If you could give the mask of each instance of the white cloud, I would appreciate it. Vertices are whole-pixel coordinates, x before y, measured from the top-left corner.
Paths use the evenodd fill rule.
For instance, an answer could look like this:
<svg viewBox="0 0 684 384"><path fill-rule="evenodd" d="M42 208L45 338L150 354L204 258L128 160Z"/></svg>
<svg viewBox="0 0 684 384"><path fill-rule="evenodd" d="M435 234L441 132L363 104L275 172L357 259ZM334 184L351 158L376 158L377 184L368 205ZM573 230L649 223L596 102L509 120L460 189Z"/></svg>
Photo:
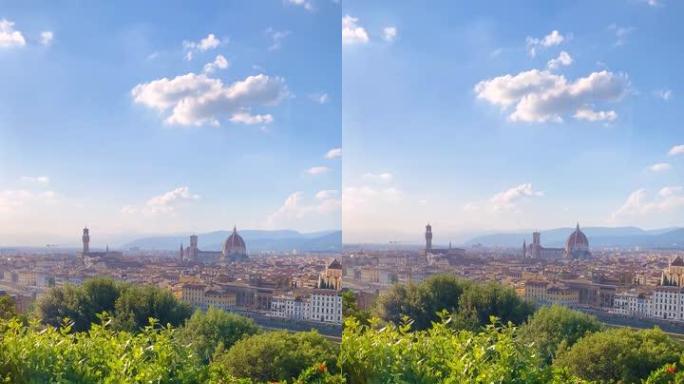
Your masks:
<svg viewBox="0 0 684 384"><path fill-rule="evenodd" d="M363 44L368 43L369 37L367 31L362 27L358 23L359 19L349 15L345 15L342 20L342 43L347 45L356 44Z"/></svg>
<svg viewBox="0 0 684 384"><path fill-rule="evenodd" d="M311 175L318 175L323 174L329 172L330 169L328 167L324 166L316 166L309 168L306 172Z"/></svg>
<svg viewBox="0 0 684 384"><path fill-rule="evenodd" d="M55 192L50 190L37 192L35 191L24 189L19 189L15 190L0 190L0 213L9 214L25 206L30 205L49 203L53 202L55 200L56 196Z"/></svg>
<svg viewBox="0 0 684 384"><path fill-rule="evenodd" d="M614 24L608 25L608 29L614 33L616 40L614 44L616 46L621 46L625 45L627 41L627 37L634 31L634 27L621 27L613 23Z"/></svg>
<svg viewBox="0 0 684 384"><path fill-rule="evenodd" d="M530 56L535 57L537 48L546 48L558 45L567 39L556 30L554 30L542 38L534 38L528 36L526 40L528 52Z"/></svg>
<svg viewBox="0 0 684 384"><path fill-rule="evenodd" d="M613 220L626 217L641 217L649 215L671 213L684 207L684 189L680 186L669 186L660 189L657 195L652 198L649 198L647 190L642 188L635 191L630 194L622 206L612 214Z"/></svg>
<svg viewBox="0 0 684 384"><path fill-rule="evenodd" d="M526 198L543 196L543 192L534 190L532 183L524 183L495 194L490 200L494 209L494 210L509 209L514 208L518 202Z"/></svg>
<svg viewBox="0 0 684 384"><path fill-rule="evenodd" d="M204 69L203 67L204 72L209 74L212 73L218 69L224 69L228 68L229 64L228 60L222 55L218 54L220 55L217 55L214 61L210 63L205 64Z"/></svg>
<svg viewBox="0 0 684 384"><path fill-rule="evenodd" d="M565 115L572 114L579 118L591 118L614 119L617 114L608 112L586 113L595 102L612 102L619 101L626 93L630 82L625 74L616 74L607 71L595 72L569 83L564 76L534 69L514 75L508 74L479 82L474 88L478 98L500 107L504 110L514 107L509 119L515 122L562 122Z"/></svg>
<svg viewBox="0 0 684 384"><path fill-rule="evenodd" d="M672 91L668 89L664 89L660 90L654 91L653 95L665 101L669 101L671 99L672 95Z"/></svg>
<svg viewBox="0 0 684 384"><path fill-rule="evenodd" d="M663 172L671 170L672 168L671 164L667 163L658 163L651 165L649 168L650 171L655 172Z"/></svg>
<svg viewBox="0 0 684 384"><path fill-rule="evenodd" d="M220 39L218 39L215 35L210 33L206 37L202 39L198 42L188 41L183 41L183 46L186 52L186 56L185 57L188 61L192 60L194 52L202 52L217 48L221 43Z"/></svg>
<svg viewBox="0 0 684 384"><path fill-rule="evenodd" d="M579 108L573 116L573 117L579 120L584 120L592 122L601 121L614 121L617 117L617 113L611 110L609 111L594 111L590 109L586 108Z"/></svg>
<svg viewBox="0 0 684 384"><path fill-rule="evenodd" d="M331 159L340 158L342 155L342 149L340 148L332 148L334 149L330 149L325 155L326 160L327 159Z"/></svg>
<svg viewBox="0 0 684 384"><path fill-rule="evenodd" d="M329 101L329 97L327 93L314 93L309 95L309 99L319 104L324 104L328 102Z"/></svg>
<svg viewBox="0 0 684 384"><path fill-rule="evenodd" d="M362 214L368 209L372 209L381 205L394 204L400 202L403 198L403 192L395 187L378 187L365 185L359 186L349 186L344 189L342 198L343 210L343 215L352 214Z"/></svg>
<svg viewBox="0 0 684 384"><path fill-rule="evenodd" d="M363 175L364 179L373 181L378 182L389 182L393 180L393 174L388 172L378 173L370 173L370 172Z"/></svg>
<svg viewBox="0 0 684 384"><path fill-rule="evenodd" d="M220 79L209 77L205 74L188 73L171 79L164 78L136 85L131 92L134 102L138 103L167 115L165 122L169 124L200 126L206 124L218 125L220 118L240 116L254 106L268 106L278 104L288 93L284 80L279 77L272 77L262 74L252 76L225 86Z"/></svg>
<svg viewBox="0 0 684 384"><path fill-rule="evenodd" d="M556 69L560 67L561 66L568 66L572 64L573 60L571 56L565 51L561 51L558 57L550 60L547 63L547 67L550 69Z"/></svg>
<svg viewBox="0 0 684 384"><path fill-rule="evenodd" d="M199 195L191 193L188 186L181 186L165 193L152 197L142 207L138 207L131 205L127 205L121 208L121 212L125 214L136 214L141 213L145 215L168 214L174 213L178 207L184 203L201 199Z"/></svg>
<svg viewBox="0 0 684 384"><path fill-rule="evenodd" d="M312 2L308 0L284 0L285 3L288 4L302 7L308 11L313 11L314 9Z"/></svg>
<svg viewBox="0 0 684 384"><path fill-rule="evenodd" d="M21 176L21 181L33 184L43 185L47 185L50 181L49 177L45 176Z"/></svg>
<svg viewBox="0 0 684 384"><path fill-rule="evenodd" d="M51 31L42 31L40 35L40 43L45 46L50 46L54 38L54 33Z"/></svg>
<svg viewBox="0 0 684 384"><path fill-rule="evenodd" d="M385 41L392 42L396 39L397 33L397 28L392 26L388 26L388 27L383 28L383 38Z"/></svg>
<svg viewBox="0 0 684 384"><path fill-rule="evenodd" d="M268 48L269 51L272 51L280 49L285 38L289 36L292 33L289 31L277 31L269 27L265 32L270 39L271 40L271 44Z"/></svg>
<svg viewBox="0 0 684 384"><path fill-rule="evenodd" d="M338 195L338 191L334 190L322 190L315 194L315 199L307 199L303 192L299 191L293 193L288 196L283 204L272 214L267 219L267 223L269 227L286 227L297 226L297 223L301 223L305 219L314 216L326 216L340 212L341 202Z"/></svg>
<svg viewBox="0 0 684 384"><path fill-rule="evenodd" d="M684 144L682 145L676 145L672 147L668 153L671 156L680 155L684 154Z"/></svg>
<svg viewBox="0 0 684 384"><path fill-rule="evenodd" d="M230 121L234 123L238 123L250 125L259 124L269 124L273 122L273 118L270 114L256 115L252 115L246 112L239 112L234 114L230 117Z"/></svg>
<svg viewBox="0 0 684 384"><path fill-rule="evenodd" d="M20 31L14 29L14 22L4 19L0 19L0 48L21 47L26 45L26 41L23 35Z"/></svg>

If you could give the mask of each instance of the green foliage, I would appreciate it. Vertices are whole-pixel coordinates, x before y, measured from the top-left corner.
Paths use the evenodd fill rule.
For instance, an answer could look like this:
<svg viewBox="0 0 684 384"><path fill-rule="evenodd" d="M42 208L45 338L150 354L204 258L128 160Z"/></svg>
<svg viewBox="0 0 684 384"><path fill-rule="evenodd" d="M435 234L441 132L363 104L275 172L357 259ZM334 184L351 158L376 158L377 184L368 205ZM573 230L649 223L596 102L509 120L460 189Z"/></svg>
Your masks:
<svg viewBox="0 0 684 384"><path fill-rule="evenodd" d="M214 379L227 376L250 378L256 381L278 381L295 379L308 368L317 364L323 363L328 367L336 367L338 347L314 331L306 332L291 333L284 331L276 331L263 333L244 338L237 342L227 352L216 355L210 366L211 375Z"/></svg>
<svg viewBox="0 0 684 384"><path fill-rule="evenodd" d="M133 331L141 328L147 325L150 318L158 319L161 324L179 325L193 313L187 304L179 302L169 291L153 286L135 286L128 283L118 282L105 278L97 278L86 281L80 286L68 285L52 288L37 301L36 312L37 316L42 322L56 327L60 326L66 317L73 322L72 330L77 331L84 331L90 328L91 324L98 323L98 315L104 312L111 314L112 326L118 329Z"/></svg>
<svg viewBox="0 0 684 384"><path fill-rule="evenodd" d="M550 307L544 307L540 309L531 316L525 324L520 327L519 332L521 338L524 342L533 343L537 348L542 356L550 363L555 355L560 351L573 346L576 342L586 334L600 331L603 327L599 321L593 316L589 315L560 306L555 305Z"/></svg>
<svg viewBox="0 0 684 384"><path fill-rule="evenodd" d="M353 319L348 319L344 333L339 359L341 369L350 384L395 383L546 383L554 381L554 375L550 368L544 365L534 349L518 342L515 336L515 330L511 324L500 326L488 325L480 332L457 330L450 326L450 319L435 323L431 329L411 332L409 324L397 325L390 323L379 329L368 329ZM375 320L373 327L380 326Z"/></svg>
<svg viewBox="0 0 684 384"><path fill-rule="evenodd" d="M371 317L370 311L366 310L361 310L358 308L356 296L352 290L347 290L342 292L341 296L342 298L342 308L343 318L353 317L359 321L362 324L368 325Z"/></svg>
<svg viewBox="0 0 684 384"><path fill-rule="evenodd" d="M405 316L413 320L413 329L418 330L428 329L432 323L439 320L438 313L445 310L454 313L452 327L475 330L489 323L490 316L496 316L503 322L511 321L515 324L521 324L533 311L533 307L518 297L512 289L494 283L486 284L480 284L461 279L448 275L438 275L430 278L419 284L396 285L390 290L379 297L376 312L381 319L398 325Z"/></svg>
<svg viewBox="0 0 684 384"><path fill-rule="evenodd" d="M206 312L196 311L179 330L179 337L185 344L190 345L203 361L208 362L216 350L217 351L227 350L234 345L237 341L244 337L256 334L259 330L252 320L248 318L211 307Z"/></svg>
<svg viewBox="0 0 684 384"><path fill-rule="evenodd" d="M675 341L658 329L637 331L621 328L594 333L584 337L568 350L557 356L554 365L558 367L567 369L570 373L587 380L603 383L638 383L647 378L654 371L669 363L676 363L684 349L681 344Z"/></svg>
<svg viewBox="0 0 684 384"><path fill-rule="evenodd" d="M173 328L160 328L154 324L146 327L137 333L112 330L107 320L104 325L94 324L88 332L72 332L68 325L58 329L51 327L43 328L36 321L26 327L16 320L0 323L3 336L0 340L0 380L13 383L45 383L49 382L72 383L196 383L205 381L208 377L207 367L202 365L197 356L189 349L176 342Z"/></svg>
<svg viewBox="0 0 684 384"><path fill-rule="evenodd" d="M16 305L15 301L11 296L5 295L0 295L0 319L9 319L16 316Z"/></svg>

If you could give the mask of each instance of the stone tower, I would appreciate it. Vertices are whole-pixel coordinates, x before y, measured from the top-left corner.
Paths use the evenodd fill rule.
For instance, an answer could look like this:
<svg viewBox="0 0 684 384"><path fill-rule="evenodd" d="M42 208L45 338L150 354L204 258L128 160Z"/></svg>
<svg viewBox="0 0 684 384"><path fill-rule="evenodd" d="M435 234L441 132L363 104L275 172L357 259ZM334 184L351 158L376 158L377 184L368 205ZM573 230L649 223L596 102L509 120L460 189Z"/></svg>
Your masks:
<svg viewBox="0 0 684 384"><path fill-rule="evenodd" d="M425 249L426 253L430 252L432 248L432 229L430 224L428 223L426 226L425 239L426 243L425 245Z"/></svg>

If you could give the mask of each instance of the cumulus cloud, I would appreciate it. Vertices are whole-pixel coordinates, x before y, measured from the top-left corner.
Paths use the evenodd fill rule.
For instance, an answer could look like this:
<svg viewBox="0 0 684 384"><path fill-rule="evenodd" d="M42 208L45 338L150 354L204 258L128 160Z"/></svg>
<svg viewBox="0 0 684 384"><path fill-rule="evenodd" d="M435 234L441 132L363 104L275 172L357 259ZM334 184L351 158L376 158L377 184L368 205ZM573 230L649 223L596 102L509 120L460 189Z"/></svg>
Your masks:
<svg viewBox="0 0 684 384"><path fill-rule="evenodd" d="M517 203L522 200L527 198L543 196L543 192L534 190L532 183L524 183L510 188L496 194L490 198L490 202L494 210L509 209L514 208Z"/></svg>
<svg viewBox="0 0 684 384"><path fill-rule="evenodd" d="M607 71L595 72L571 82L562 75L554 74L548 71L533 69L513 75L509 74L482 81L475 85L474 90L478 98L500 107L504 111L513 108L512 113L508 116L511 121L518 122L562 122L565 115L572 114L575 118L593 121L614 119L618 116L614 111L602 112L594 112L591 106L599 102L612 102L619 101L627 92L629 85L628 77L624 74L616 74Z"/></svg>
<svg viewBox="0 0 684 384"><path fill-rule="evenodd" d="M273 122L273 118L270 114L254 115L250 114L247 112L238 112L231 116L229 120L234 123L239 123L248 125L263 124L269 124Z"/></svg>
<svg viewBox="0 0 684 384"><path fill-rule="evenodd" d="M573 60L571 56L565 51L561 51L558 57L550 60L547 63L547 67L550 69L556 69L562 66L568 66L572 64Z"/></svg>
<svg viewBox="0 0 684 384"><path fill-rule="evenodd" d="M573 117L579 120L584 120L592 122L601 121L614 121L617 117L617 113L611 110L609 111L594 111L590 109L586 108L579 108L573 116Z"/></svg>
<svg viewBox="0 0 684 384"><path fill-rule="evenodd" d="M313 4L311 1L307 0L284 0L285 4L297 6L301 7L307 10L308 11L313 11L314 9Z"/></svg>
<svg viewBox="0 0 684 384"><path fill-rule="evenodd" d="M682 145L676 145L671 148L668 153L671 156L680 155L684 154L684 144Z"/></svg>
<svg viewBox="0 0 684 384"><path fill-rule="evenodd" d="M50 46L54 38L54 33L51 31L42 31L40 35L40 43L45 46Z"/></svg>
<svg viewBox="0 0 684 384"><path fill-rule="evenodd" d="M342 149L340 148L332 148L325 154L325 158L327 159L331 159L340 158L342 155Z"/></svg>
<svg viewBox="0 0 684 384"><path fill-rule="evenodd" d="M363 210L367 208L376 207L380 205L393 204L400 202L403 198L403 192L395 187L380 187L368 185L362 185L358 186L352 186L346 187L343 191L343 214L351 214L362 213L357 210Z"/></svg>
<svg viewBox="0 0 684 384"><path fill-rule="evenodd" d="M309 99L319 104L324 104L328 102L329 101L329 97L327 93L313 93L309 95Z"/></svg>
<svg viewBox="0 0 684 384"><path fill-rule="evenodd" d="M388 27L383 28L383 38L385 41L392 42L396 39L398 33L397 28L392 26L388 26Z"/></svg>
<svg viewBox="0 0 684 384"><path fill-rule="evenodd" d="M206 124L219 125L219 119L230 118L242 119L241 115L250 110L253 106L270 106L278 104L288 93L284 79L261 74L254 76L250 76L242 80L226 85L219 79L209 77L205 74L188 73L171 79L164 78L136 85L131 92L134 102L156 110L166 116L165 123L188 126L193 125L198 126Z"/></svg>
<svg viewBox="0 0 684 384"><path fill-rule="evenodd" d="M307 173L311 175L319 175L327 173L330 169L328 167L324 166L315 166L306 170Z"/></svg>
<svg viewBox="0 0 684 384"><path fill-rule="evenodd" d="M296 225L304 219L314 216L324 216L339 213L341 205L338 190L323 190L316 193L313 199L309 198L301 191L295 192L289 195L281 206L272 214L267 219L268 227L280 227Z"/></svg>
<svg viewBox="0 0 684 384"><path fill-rule="evenodd" d="M533 57L536 55L537 49L542 48L547 48L552 46L556 46L560 44L567 39L566 37L556 30L554 30L542 38L538 38L528 37L526 39L527 47L529 55Z"/></svg>
<svg viewBox="0 0 684 384"><path fill-rule="evenodd" d="M183 46L186 52L186 56L185 57L188 61L192 60L194 52L202 52L214 49L218 47L221 43L220 39L218 39L215 35L210 33L204 38L197 42L191 41L184 41Z"/></svg>
<svg viewBox="0 0 684 384"><path fill-rule="evenodd" d="M0 19L0 48L22 47L26 45L26 41L21 31L16 30L14 27L15 23L5 19Z"/></svg>
<svg viewBox="0 0 684 384"><path fill-rule="evenodd" d="M33 184L41 185L45 185L49 184L50 180L49 177L45 176L24 176L20 177L21 181Z"/></svg>
<svg viewBox="0 0 684 384"><path fill-rule="evenodd" d="M347 45L358 44L364 44L369 42L369 37L367 31L363 27L358 24L359 19L349 15L345 15L342 20L342 43Z"/></svg>
<svg viewBox="0 0 684 384"><path fill-rule="evenodd" d="M661 89L663 90L658 90L654 91L653 95L665 101L669 101L671 99L672 95L672 91L668 89Z"/></svg>
<svg viewBox="0 0 684 384"><path fill-rule="evenodd" d="M672 168L671 164L667 163L657 163L650 166L649 165L649 170L653 172L664 172L672 169Z"/></svg>
<svg viewBox="0 0 684 384"><path fill-rule="evenodd" d="M222 55L218 54L220 55L217 55L214 61L210 63L205 64L204 68L203 66L203 71L208 74L212 73L217 70L220 69L224 69L228 68L229 64L228 60Z"/></svg>
<svg viewBox="0 0 684 384"><path fill-rule="evenodd" d="M265 32L265 33L271 41L271 45L268 48L269 51L272 51L280 49L285 38L289 36L292 33L289 31L277 31L269 27Z"/></svg>
<svg viewBox="0 0 684 384"><path fill-rule="evenodd" d="M660 189L655 196L650 197L646 189L642 188L635 191L630 194L622 206L612 214L613 220L628 217L640 217L655 214L660 214L671 213L679 209L684 208L684 188L681 186L668 186Z"/></svg>
<svg viewBox="0 0 684 384"><path fill-rule="evenodd" d="M122 206L121 212L125 214L136 214L141 213L145 215L167 214L174 213L178 207L185 203L192 201L199 200L201 196L191 193L188 186L182 186L151 198L141 207L131 205Z"/></svg>

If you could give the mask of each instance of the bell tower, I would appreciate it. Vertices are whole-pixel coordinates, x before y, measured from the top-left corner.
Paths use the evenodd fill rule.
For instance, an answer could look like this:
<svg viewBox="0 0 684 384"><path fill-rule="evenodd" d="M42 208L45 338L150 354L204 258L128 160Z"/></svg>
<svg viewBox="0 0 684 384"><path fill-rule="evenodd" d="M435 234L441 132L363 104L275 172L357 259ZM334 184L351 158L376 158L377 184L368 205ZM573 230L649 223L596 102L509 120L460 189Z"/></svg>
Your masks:
<svg viewBox="0 0 684 384"><path fill-rule="evenodd" d="M426 228L425 237L425 249L426 253L430 252L432 248L432 229L430 224L428 223L425 228Z"/></svg>
<svg viewBox="0 0 684 384"><path fill-rule="evenodd" d="M83 247L82 252L84 255L89 253L89 245L90 239L89 234L89 230L86 226L83 230L82 239Z"/></svg>

